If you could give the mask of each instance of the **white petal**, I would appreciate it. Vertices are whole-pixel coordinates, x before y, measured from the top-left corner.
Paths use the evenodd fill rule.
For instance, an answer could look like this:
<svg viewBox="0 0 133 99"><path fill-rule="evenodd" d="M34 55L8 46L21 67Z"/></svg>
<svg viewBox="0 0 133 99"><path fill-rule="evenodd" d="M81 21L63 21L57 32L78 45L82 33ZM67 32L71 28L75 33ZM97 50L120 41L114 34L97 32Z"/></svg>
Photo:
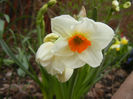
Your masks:
<svg viewBox="0 0 133 99"><path fill-rule="evenodd" d="M49 66L51 64L51 60L50 59L48 60L44 60L38 59L38 63L39 63L44 67Z"/></svg>
<svg viewBox="0 0 133 99"><path fill-rule="evenodd" d="M64 65L68 68L73 68L73 69L81 67L85 65L86 63L80 59L76 53L74 55L70 56L62 57L62 59L61 60Z"/></svg>
<svg viewBox="0 0 133 99"><path fill-rule="evenodd" d="M41 65L46 66L50 63L49 62L48 60L50 60L53 56L54 55L50 52L54 44L50 42L45 42L47 43L43 43L39 48L37 51L36 56L36 61L40 63Z"/></svg>
<svg viewBox="0 0 133 99"><path fill-rule="evenodd" d="M79 22L79 23L74 26L74 30L81 33L87 33L89 37L91 34L92 33L95 31L94 26L95 25L93 20L86 18L81 18Z"/></svg>
<svg viewBox="0 0 133 99"><path fill-rule="evenodd" d="M45 68L49 74L54 75L58 74L59 73L63 73L58 71L54 68L54 65L50 64L45 67Z"/></svg>
<svg viewBox="0 0 133 99"><path fill-rule="evenodd" d="M70 56L54 56L54 59L53 57L52 61L50 65L51 67L49 68L53 68L51 70L53 69L59 72L60 73L62 73L63 72L65 68L72 68L73 69L81 67L85 65L86 63L79 58L78 55L74 54L76 55Z"/></svg>
<svg viewBox="0 0 133 99"><path fill-rule="evenodd" d="M69 68L65 68L64 72L61 74L59 74L56 76L59 81L61 82L65 82L69 80L73 73L73 69Z"/></svg>
<svg viewBox="0 0 133 99"><path fill-rule="evenodd" d="M57 72L62 73L64 71L65 67L66 66L62 63L61 59L62 61L62 57L58 56L60 57L57 56L54 56L53 60L52 61L51 66L53 66L54 70L59 71Z"/></svg>
<svg viewBox="0 0 133 99"><path fill-rule="evenodd" d="M93 47L97 47L98 50L98 48L101 49L105 49L103 48L108 47L106 46L110 43L114 36L114 31L107 25L103 23L97 22L96 21L95 25L94 29L95 27L95 32L91 35L92 45Z"/></svg>
<svg viewBox="0 0 133 99"><path fill-rule="evenodd" d="M46 61L42 62L44 61L40 62L42 66L44 66L48 73L52 74L50 75L62 74L62 73L66 67L62 62L61 60L62 58L63 57L53 56L50 60Z"/></svg>
<svg viewBox="0 0 133 99"><path fill-rule="evenodd" d="M73 53L70 49L68 45L68 44L67 40L64 40L64 39L60 37L55 43L53 49L52 50L53 54L57 55L58 56L69 56L73 55Z"/></svg>
<svg viewBox="0 0 133 99"><path fill-rule="evenodd" d="M96 67L100 65L102 61L103 58L102 51L93 49L91 47L81 53L80 55L79 53L79 58L85 62L92 67Z"/></svg>
<svg viewBox="0 0 133 99"><path fill-rule="evenodd" d="M42 67L43 66L45 65L45 69L48 70L46 71L52 75L61 74L62 74L62 73L66 67L61 61L61 57L55 56L53 56L50 60L43 62L41 62ZM44 64L44 65L43 65L43 64Z"/></svg>
<svg viewBox="0 0 133 99"><path fill-rule="evenodd" d="M52 32L57 33L58 33L62 36L65 37L69 37L67 36L71 35L73 25L77 24L79 22L77 21L72 17L68 15L62 15L51 19L51 22Z"/></svg>

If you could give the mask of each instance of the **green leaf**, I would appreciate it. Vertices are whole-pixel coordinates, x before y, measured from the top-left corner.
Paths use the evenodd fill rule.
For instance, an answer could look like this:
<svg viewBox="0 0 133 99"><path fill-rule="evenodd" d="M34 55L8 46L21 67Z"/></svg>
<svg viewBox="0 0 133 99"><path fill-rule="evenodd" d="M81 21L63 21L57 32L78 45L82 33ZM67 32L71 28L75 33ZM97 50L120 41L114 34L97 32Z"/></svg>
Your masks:
<svg viewBox="0 0 133 99"><path fill-rule="evenodd" d="M18 53L20 54L16 55L16 57L21 63L23 67L24 65L24 67L27 71L29 68L29 63L30 55L26 55L26 53L24 53L24 51L19 48L18 49ZM18 75L24 77L25 75L25 73L20 67L17 71Z"/></svg>
<svg viewBox="0 0 133 99"><path fill-rule="evenodd" d="M31 38L29 37L24 37L23 42L22 40L22 44L23 44L29 40Z"/></svg>
<svg viewBox="0 0 133 99"><path fill-rule="evenodd" d="M92 19L96 21L97 21L97 8L95 8L97 7L93 8L92 15Z"/></svg>
<svg viewBox="0 0 133 99"><path fill-rule="evenodd" d="M5 21L0 19L0 37L4 36L3 35L4 29Z"/></svg>
<svg viewBox="0 0 133 99"><path fill-rule="evenodd" d="M3 59L4 66L5 65L9 66L15 63L14 62L14 61L10 59Z"/></svg>
<svg viewBox="0 0 133 99"><path fill-rule="evenodd" d="M108 13L105 20L105 23L108 23L111 18L111 17L113 13L113 8L110 8L108 11Z"/></svg>
<svg viewBox="0 0 133 99"><path fill-rule="evenodd" d="M1 13L0 12L0 17L3 18L4 17L8 23L10 22L10 18L7 14Z"/></svg>
<svg viewBox="0 0 133 99"><path fill-rule="evenodd" d="M9 23L10 21L10 19L8 15L6 14L4 14L4 16L7 22Z"/></svg>
<svg viewBox="0 0 133 99"><path fill-rule="evenodd" d="M24 77L25 76L25 72L20 68L16 70L18 71L17 72L19 76Z"/></svg>
<svg viewBox="0 0 133 99"><path fill-rule="evenodd" d="M4 51L5 51L7 55L11 57L18 66L27 74L32 78L30 79L33 79L37 84L38 82L38 84L42 89L43 87L43 86L37 76L38 75L34 75L26 69L23 65L16 57L7 45L1 37L0 38L0 43Z"/></svg>

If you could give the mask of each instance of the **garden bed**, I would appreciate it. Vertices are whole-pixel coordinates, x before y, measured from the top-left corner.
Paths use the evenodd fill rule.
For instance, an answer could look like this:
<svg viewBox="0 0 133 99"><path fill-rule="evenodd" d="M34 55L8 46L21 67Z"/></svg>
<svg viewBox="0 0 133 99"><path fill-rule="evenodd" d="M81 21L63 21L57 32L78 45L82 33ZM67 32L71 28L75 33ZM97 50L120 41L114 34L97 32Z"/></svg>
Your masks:
<svg viewBox="0 0 133 99"><path fill-rule="evenodd" d="M42 99L42 97L41 92L39 88L35 83L35 82L28 77L23 77L20 78L17 74L15 69L11 68L7 68L3 66L1 70L0 77L0 99L8 97L8 99L29 99L35 97L38 99ZM86 97L86 99L101 99L105 98L107 99L111 99L112 95L116 92L122 83L128 75L128 74L125 70L121 69L113 69L113 70L108 73L110 74L105 75L91 90Z"/></svg>

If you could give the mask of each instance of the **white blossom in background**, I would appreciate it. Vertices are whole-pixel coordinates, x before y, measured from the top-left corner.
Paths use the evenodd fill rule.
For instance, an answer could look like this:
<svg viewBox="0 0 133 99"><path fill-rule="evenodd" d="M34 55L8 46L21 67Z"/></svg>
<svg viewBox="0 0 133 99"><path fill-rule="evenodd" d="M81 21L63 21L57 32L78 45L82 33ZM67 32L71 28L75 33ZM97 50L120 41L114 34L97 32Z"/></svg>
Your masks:
<svg viewBox="0 0 133 99"><path fill-rule="evenodd" d="M112 3L113 6L115 7L119 6L119 2L117 0L113 0Z"/></svg>
<svg viewBox="0 0 133 99"><path fill-rule="evenodd" d="M120 11L119 2L117 0L113 0L112 3L112 5L115 10L115 11L119 12Z"/></svg>
<svg viewBox="0 0 133 99"><path fill-rule="evenodd" d="M120 44L122 43L118 40L117 39L115 43L111 45L110 49L116 49L116 51L120 51L120 47L121 45Z"/></svg>
<svg viewBox="0 0 133 99"><path fill-rule="evenodd" d="M125 45L128 44L128 40L125 36L121 38L121 44Z"/></svg>
<svg viewBox="0 0 133 99"><path fill-rule="evenodd" d="M120 11L120 7L118 6L114 9L118 12Z"/></svg>
<svg viewBox="0 0 133 99"><path fill-rule="evenodd" d="M115 43L111 45L110 49L116 49L116 51L120 51L122 45L127 45L128 44L128 40L125 36L121 38L120 37L120 41L118 38L114 38L116 39Z"/></svg>

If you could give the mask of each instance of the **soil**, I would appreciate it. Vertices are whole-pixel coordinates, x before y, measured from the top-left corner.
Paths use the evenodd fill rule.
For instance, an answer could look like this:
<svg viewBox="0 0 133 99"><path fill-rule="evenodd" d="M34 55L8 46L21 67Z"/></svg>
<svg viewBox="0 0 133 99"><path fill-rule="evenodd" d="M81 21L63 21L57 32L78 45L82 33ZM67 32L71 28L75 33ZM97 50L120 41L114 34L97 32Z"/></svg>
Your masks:
<svg viewBox="0 0 133 99"><path fill-rule="evenodd" d="M35 82L28 77L22 77L24 78L19 77L14 69L10 67L11 68L7 67L9 68L3 66L0 71L0 99L34 99L32 98L38 99L42 99L42 97L41 92L39 88L35 83ZM114 69L106 75L97 83L95 85L87 95L85 98L86 99L111 99L112 96L120 86L121 84L125 79L128 75L128 74L125 70L121 69Z"/></svg>
<svg viewBox="0 0 133 99"><path fill-rule="evenodd" d="M86 97L86 99L111 99L112 95L118 90L120 86L128 75L128 74L125 70L121 69L114 69L106 75L97 83L95 85L90 91Z"/></svg>

